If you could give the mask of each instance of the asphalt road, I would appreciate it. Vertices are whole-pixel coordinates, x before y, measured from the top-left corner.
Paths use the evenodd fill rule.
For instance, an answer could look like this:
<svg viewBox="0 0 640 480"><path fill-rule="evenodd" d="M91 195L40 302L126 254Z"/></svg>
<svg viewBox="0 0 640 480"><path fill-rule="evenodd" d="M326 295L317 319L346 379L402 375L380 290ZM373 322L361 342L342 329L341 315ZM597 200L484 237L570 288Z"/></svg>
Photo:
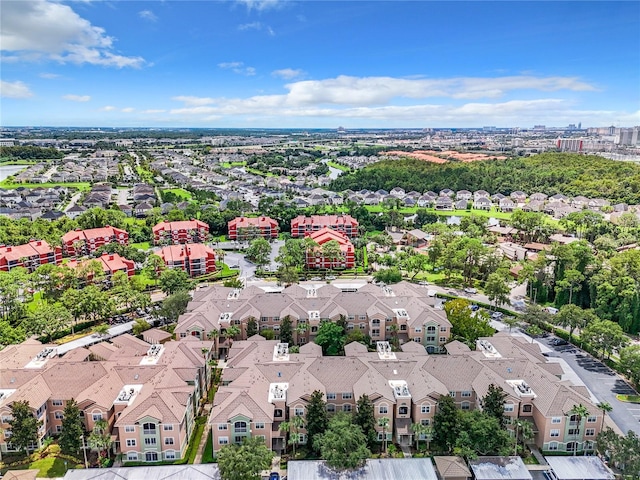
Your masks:
<svg viewBox="0 0 640 480"><path fill-rule="evenodd" d="M554 346L550 343L554 337L550 337L537 339L538 342L547 347L551 351L546 355L553 357L562 358L574 371L599 402L607 402L614 408L608 415L624 433L631 430L640 435L640 404L635 404L618 401L616 394L636 394L634 390L622 377L598 360L574 346Z"/></svg>

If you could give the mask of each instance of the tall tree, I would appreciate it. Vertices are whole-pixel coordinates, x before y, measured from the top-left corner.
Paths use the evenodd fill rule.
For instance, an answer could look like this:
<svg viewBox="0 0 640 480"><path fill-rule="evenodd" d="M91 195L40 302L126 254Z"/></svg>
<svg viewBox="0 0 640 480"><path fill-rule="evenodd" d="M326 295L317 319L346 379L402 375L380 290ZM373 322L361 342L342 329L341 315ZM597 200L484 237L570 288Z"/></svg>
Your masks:
<svg viewBox="0 0 640 480"><path fill-rule="evenodd" d="M324 355L338 355L342 352L344 345L344 332L342 327L336 323L330 321L326 321L321 323L314 342L322 347Z"/></svg>
<svg viewBox="0 0 640 480"><path fill-rule="evenodd" d="M487 393L482 400L482 410L487 414L497 419L500 423L500 425L504 425L504 405L507 395L501 387L493 384L490 384L488 388Z"/></svg>
<svg viewBox="0 0 640 480"><path fill-rule="evenodd" d="M620 356L619 365L622 372L638 387L640 387L640 345L635 344L624 347L620 350L619 355Z"/></svg>
<svg viewBox="0 0 640 480"><path fill-rule="evenodd" d="M77 403L73 398L67 402L63 411L62 430L60 435L59 442L62 453L69 455L76 456L80 450L82 445L81 440L81 436L85 430Z"/></svg>
<svg viewBox="0 0 640 480"><path fill-rule="evenodd" d="M485 286L485 293L491 302L493 302L496 307L508 302L509 298L510 289L507 282L506 275L498 272L494 272L488 276Z"/></svg>
<svg viewBox="0 0 640 480"><path fill-rule="evenodd" d="M100 458L106 458L108 455L108 450L112 443L108 422L104 419L101 419L95 422L92 432L89 435L87 442L88 446L92 449L97 450Z"/></svg>
<svg viewBox="0 0 640 480"><path fill-rule="evenodd" d="M364 394L357 400L356 407L356 411L353 422L361 428L365 436L368 448L373 451L377 443L376 421L374 414L374 406L368 395Z"/></svg>
<svg viewBox="0 0 640 480"><path fill-rule="evenodd" d="M26 453L28 448L32 445L38 444L38 430L43 422L38 420L34 415L29 405L28 401L17 401L12 403L10 407L11 413L11 420L9 420L11 435L11 443L17 447L22 453Z"/></svg>
<svg viewBox="0 0 640 480"><path fill-rule="evenodd" d="M269 468L271 464L274 454L271 450L266 447L264 440L257 437L247 437L241 445L234 444L223 446L217 454L218 467L219 467L222 480L261 480L261 471Z"/></svg>
<svg viewBox="0 0 640 480"><path fill-rule="evenodd" d="M363 466L367 458L371 455L371 451L366 447L366 438L359 426L352 423L352 416L343 412L338 412L330 420L327 430L316 438L315 442L318 446L325 461L328 466L337 470L354 469Z"/></svg>
<svg viewBox="0 0 640 480"><path fill-rule="evenodd" d="M476 341L481 337L493 335L495 331L490 325L486 313L482 312L474 312L469 308L470 304L466 299L455 299L445 303L444 308L448 319L452 326L452 336L457 339L461 340L471 348L475 348Z"/></svg>
<svg viewBox="0 0 640 480"><path fill-rule="evenodd" d="M260 267L270 264L271 245L265 238L259 238L252 241L251 242L246 255L248 259Z"/></svg>
<svg viewBox="0 0 640 480"><path fill-rule="evenodd" d="M193 285L186 271L179 269L167 269L160 274L159 281L161 290L168 295L181 291L187 291L191 289Z"/></svg>
<svg viewBox="0 0 640 480"><path fill-rule="evenodd" d="M584 310L577 306L572 304L566 304L561 307L557 314L553 317L554 323L561 326L569 329L569 341L571 341L573 332L577 329L582 329L591 323L598 320L598 318L592 310Z"/></svg>
<svg viewBox="0 0 640 480"><path fill-rule="evenodd" d="M490 455L508 455L511 450L511 438L508 432L504 429L496 418L478 410L472 411L459 411L457 427L458 434L455 440L454 452L463 456Z"/></svg>
<svg viewBox="0 0 640 480"><path fill-rule="evenodd" d="M293 342L293 329L291 317L287 315L280 321L280 342L289 344L290 346Z"/></svg>
<svg viewBox="0 0 640 480"><path fill-rule="evenodd" d="M441 452L451 453L456 444L459 433L458 418L459 414L453 398L447 395L442 395L438 401L436 414L434 416L433 441Z"/></svg>
<svg viewBox="0 0 640 480"><path fill-rule="evenodd" d="M72 322L73 318L72 314L60 303L56 303L52 305L44 304L38 305L34 311L29 316L27 324L31 333L42 335L47 338L47 341L51 341L52 336L70 326Z"/></svg>
<svg viewBox="0 0 640 480"><path fill-rule="evenodd" d="M567 415L576 417L576 423L578 431L584 431L581 424L583 419L589 415L589 411L587 407L581 403L577 405L573 405L569 411ZM576 439L574 442L573 455L575 456L577 452L577 445L578 441Z"/></svg>
<svg viewBox="0 0 640 480"><path fill-rule="evenodd" d="M618 351L629 343L629 339L624 333L621 327L616 323L606 320L595 320L584 328L581 333L581 339L597 349L601 349L601 358L604 358L605 355L610 356L614 351Z"/></svg>
<svg viewBox="0 0 640 480"><path fill-rule="evenodd" d="M190 303L191 297L187 291L179 291L166 297L163 301L158 314L165 318L168 322L173 323L177 321L180 315L186 312L189 301Z"/></svg>
<svg viewBox="0 0 640 480"><path fill-rule="evenodd" d="M258 333L258 327L256 318L252 316L251 315L248 319L247 324L247 338L248 338Z"/></svg>
<svg viewBox="0 0 640 480"><path fill-rule="evenodd" d="M326 403L323 398L324 394L320 391L317 390L312 393L307 407L306 418L308 442L314 452L319 453L320 451L320 445L316 445L316 438L326 431L328 424L328 417L326 409Z"/></svg>
<svg viewBox="0 0 640 480"><path fill-rule="evenodd" d="M294 415L292 419L289 421L282 422L279 427L279 430L284 432L290 436L287 443L293 447L293 455L295 459L296 453L296 447L299 442L300 444L300 429L304 427L304 419L300 416Z"/></svg>
<svg viewBox="0 0 640 480"><path fill-rule="evenodd" d="M380 428L381 426L382 432L383 450L386 454L387 448L387 429L389 425L390 419L387 417L379 417L377 423Z"/></svg>

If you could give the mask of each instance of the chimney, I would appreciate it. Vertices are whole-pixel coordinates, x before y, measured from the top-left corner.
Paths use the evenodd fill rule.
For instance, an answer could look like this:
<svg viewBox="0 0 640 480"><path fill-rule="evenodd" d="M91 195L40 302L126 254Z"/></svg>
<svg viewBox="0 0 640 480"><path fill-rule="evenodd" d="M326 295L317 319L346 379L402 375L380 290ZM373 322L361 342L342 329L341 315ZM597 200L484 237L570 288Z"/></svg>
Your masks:
<svg viewBox="0 0 640 480"><path fill-rule="evenodd" d="M6 247L6 252L10 252L12 251L12 247L8 246L10 247Z"/></svg>
<svg viewBox="0 0 640 480"><path fill-rule="evenodd" d="M37 241L36 244L36 246L40 246L42 245L42 241Z"/></svg>

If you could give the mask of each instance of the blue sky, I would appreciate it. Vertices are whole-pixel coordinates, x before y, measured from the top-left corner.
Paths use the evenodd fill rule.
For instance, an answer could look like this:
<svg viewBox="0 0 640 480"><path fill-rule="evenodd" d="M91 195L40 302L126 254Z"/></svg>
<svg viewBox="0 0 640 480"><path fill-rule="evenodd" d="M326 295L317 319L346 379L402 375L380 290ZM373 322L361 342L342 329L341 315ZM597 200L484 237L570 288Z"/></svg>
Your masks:
<svg viewBox="0 0 640 480"><path fill-rule="evenodd" d="M0 0L1 82L0 122L2 126L100 126L329 128L474 127L487 125L529 127L538 124L559 126L581 122L583 126L640 125L640 2L590 1L555 2L305 1L257 0L227 1L108 1Z"/></svg>

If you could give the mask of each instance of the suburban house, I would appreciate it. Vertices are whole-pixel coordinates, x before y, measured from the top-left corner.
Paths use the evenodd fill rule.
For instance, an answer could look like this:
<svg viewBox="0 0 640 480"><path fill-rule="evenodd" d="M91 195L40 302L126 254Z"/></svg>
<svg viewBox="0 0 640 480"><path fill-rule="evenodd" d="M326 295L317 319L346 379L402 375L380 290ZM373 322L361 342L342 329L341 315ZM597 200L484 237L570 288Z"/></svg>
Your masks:
<svg viewBox="0 0 640 480"><path fill-rule="evenodd" d="M259 336L233 343L209 420L214 453L227 444L240 443L247 436L257 436L275 452L283 452L286 446L286 434L279 429L280 423L296 416L305 416L312 391L321 391L328 413L355 411L357 399L366 394L373 402L379 441L385 438L406 446L416 441L411 424L432 425L440 396L451 396L460 410L480 409L491 385L501 387L505 393L504 414L508 428L515 429L516 420L532 422L535 444L544 451L593 451L595 439L603 424L603 413L591 402L585 388L561 379L562 369L559 364L547 362L537 345L501 332L494 337L479 339L476 352L459 342L452 342L449 355L429 355L423 347L413 341L403 344L400 351L393 351L387 341L378 341L376 352L369 352L365 346L355 342L345 346L345 356L323 356L320 346L310 343L300 347L300 353L290 353L286 344L266 340ZM590 415L580 419L570 413L573 406L580 404L587 406ZM376 420L383 417L390 419L384 432ZM303 427L299 443L307 443L306 432Z"/></svg>
<svg viewBox="0 0 640 480"><path fill-rule="evenodd" d="M26 244L15 246L0 246L0 271L9 271L14 268L19 267L24 267L31 273L41 265L49 263L59 265L62 260L62 251L61 247L51 247L45 240L33 240Z"/></svg>
<svg viewBox="0 0 640 480"><path fill-rule="evenodd" d="M43 422L38 432L38 440L31 448L41 447L45 436L57 436L61 431L64 406L73 398L80 408L85 431L90 432L98 420L106 420L111 436L111 453L123 455L123 461L154 462L179 459L184 456L190 436L194 429L199 399L205 394L211 377L210 356L212 342L191 338L181 341L170 341L163 344L150 344L129 335L112 338L113 343L101 342L94 346L96 352L105 351L109 361L97 360L90 349L80 348L59 356L56 345L46 345L31 339L20 344L7 346L0 353L0 451L13 453L17 449L11 444L10 407L15 401L27 401L36 417Z"/></svg>
<svg viewBox="0 0 640 480"><path fill-rule="evenodd" d="M79 229L68 232L62 236L63 252L68 256L79 256L93 253L100 247L110 243L118 243L122 245L128 245L129 236L127 231L109 226L104 227L84 230Z"/></svg>
<svg viewBox="0 0 640 480"><path fill-rule="evenodd" d="M187 221L180 221L170 222L164 221L159 223L152 228L154 239L154 244L170 244L201 243L207 240L209 232L209 226L204 222L192 219Z"/></svg>
<svg viewBox="0 0 640 480"><path fill-rule="evenodd" d="M352 238L359 236L358 228L359 224L357 220L347 213L342 215L313 215L309 217L301 215L291 220L291 235L295 238L302 238L308 233L318 231L326 227L336 231L344 233L348 237Z"/></svg>
<svg viewBox="0 0 640 480"><path fill-rule="evenodd" d="M317 246L306 251L306 267L309 268L346 269L355 267L355 254L354 247L346 234L324 226L323 229L305 234L305 238L309 238L315 242ZM331 241L335 241L339 246L339 254L330 258L326 256L322 246Z"/></svg>
<svg viewBox="0 0 640 480"><path fill-rule="evenodd" d="M230 240L245 241L260 237L267 239L273 239L277 238L279 230L279 226L277 221L269 217L263 216L259 217L238 217L228 222L228 236Z"/></svg>
<svg viewBox="0 0 640 480"><path fill-rule="evenodd" d="M186 244L165 246L155 253L160 256L168 268L176 268L184 270L192 277L212 273L216 271L216 262L215 253L213 249L203 244L195 243L190 243Z"/></svg>

